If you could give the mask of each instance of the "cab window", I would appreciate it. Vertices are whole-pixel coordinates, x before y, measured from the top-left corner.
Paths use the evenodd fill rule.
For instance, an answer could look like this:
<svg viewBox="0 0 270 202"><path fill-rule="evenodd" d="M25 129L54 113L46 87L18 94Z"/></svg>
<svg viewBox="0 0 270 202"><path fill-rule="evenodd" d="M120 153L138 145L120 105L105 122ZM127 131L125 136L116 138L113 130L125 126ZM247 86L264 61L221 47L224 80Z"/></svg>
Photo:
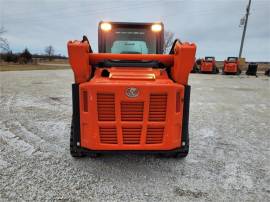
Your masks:
<svg viewBox="0 0 270 202"><path fill-rule="evenodd" d="M156 35L151 30L139 28L116 28L112 30L111 30L106 39L106 53L135 54L154 54L157 52L156 49Z"/></svg>

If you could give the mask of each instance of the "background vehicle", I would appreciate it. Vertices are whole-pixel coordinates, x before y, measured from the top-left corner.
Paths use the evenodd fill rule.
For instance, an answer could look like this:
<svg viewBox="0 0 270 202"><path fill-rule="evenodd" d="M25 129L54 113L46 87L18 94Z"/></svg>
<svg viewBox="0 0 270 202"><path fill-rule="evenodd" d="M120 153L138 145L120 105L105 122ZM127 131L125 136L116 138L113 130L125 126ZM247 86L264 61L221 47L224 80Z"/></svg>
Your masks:
<svg viewBox="0 0 270 202"><path fill-rule="evenodd" d="M203 73L211 73L215 74L219 73L219 69L217 68L216 63L215 57L204 57L206 58L202 59L200 67L200 72Z"/></svg>
<svg viewBox="0 0 270 202"><path fill-rule="evenodd" d="M249 63L248 68L246 72L246 75L257 76L257 72L258 64L254 62L250 62L252 63Z"/></svg>
<svg viewBox="0 0 270 202"><path fill-rule="evenodd" d="M270 69L267 69L265 72L266 77L267 76L270 76Z"/></svg>
<svg viewBox="0 0 270 202"><path fill-rule="evenodd" d="M224 61L224 65L222 73L225 74L232 74L237 75L241 74L241 69L239 67L239 61L237 57L228 57L227 60Z"/></svg>
<svg viewBox="0 0 270 202"><path fill-rule="evenodd" d="M100 22L99 27L99 53L93 53L90 44L85 36L82 41L68 41L68 48L69 60L75 76L75 82L72 86L73 106L73 112L70 145L70 149L72 157L95 156L100 153L126 151L161 153L165 155L185 157L189 150L189 138L188 127L190 87L188 83L188 77L195 60L196 45L187 43L182 43L178 40L175 41L169 55L161 54L163 50L163 23L132 23Z"/></svg>
<svg viewBox="0 0 270 202"><path fill-rule="evenodd" d="M190 73L199 73L200 69L199 70L199 65L201 65L201 59L196 59L196 61L195 61L192 69Z"/></svg>

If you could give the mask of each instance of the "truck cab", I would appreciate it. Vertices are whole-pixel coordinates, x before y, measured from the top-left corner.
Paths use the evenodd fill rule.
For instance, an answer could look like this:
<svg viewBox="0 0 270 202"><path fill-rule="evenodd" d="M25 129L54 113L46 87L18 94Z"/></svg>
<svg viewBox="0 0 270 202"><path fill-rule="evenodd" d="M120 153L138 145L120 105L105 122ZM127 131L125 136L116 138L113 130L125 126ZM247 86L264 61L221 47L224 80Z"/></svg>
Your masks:
<svg viewBox="0 0 270 202"><path fill-rule="evenodd" d="M69 59L74 75L75 82L72 86L73 110L70 145L70 149L72 157L95 156L99 154L120 152L153 153L184 157L188 154L189 147L188 123L190 88L188 81L188 75L194 63L196 48L195 44L181 43L178 39L174 43L170 54L163 54L164 33L164 27L162 23L146 23L100 22L98 28L98 53L94 53L86 37L81 41L68 41L68 48Z"/></svg>

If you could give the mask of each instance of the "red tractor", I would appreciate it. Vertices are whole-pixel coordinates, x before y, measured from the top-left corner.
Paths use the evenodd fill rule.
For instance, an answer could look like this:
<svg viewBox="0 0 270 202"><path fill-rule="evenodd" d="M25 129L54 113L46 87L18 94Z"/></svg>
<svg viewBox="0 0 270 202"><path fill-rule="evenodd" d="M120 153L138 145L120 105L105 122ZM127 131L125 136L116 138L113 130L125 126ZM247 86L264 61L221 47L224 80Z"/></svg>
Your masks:
<svg viewBox="0 0 270 202"><path fill-rule="evenodd" d="M217 74L219 73L219 69L217 68L216 63L215 57L205 57L205 58L201 60L200 71L202 73L208 73Z"/></svg>
<svg viewBox="0 0 270 202"><path fill-rule="evenodd" d="M224 62L223 72L221 73L225 74L240 75L241 73L241 69L239 67L239 62L238 57L228 57Z"/></svg>

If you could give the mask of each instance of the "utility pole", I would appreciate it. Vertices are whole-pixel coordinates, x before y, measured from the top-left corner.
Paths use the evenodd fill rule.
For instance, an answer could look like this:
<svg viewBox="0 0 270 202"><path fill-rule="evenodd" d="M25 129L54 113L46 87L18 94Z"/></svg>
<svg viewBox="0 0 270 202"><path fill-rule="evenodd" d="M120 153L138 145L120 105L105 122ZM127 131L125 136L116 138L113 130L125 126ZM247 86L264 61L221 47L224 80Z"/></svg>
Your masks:
<svg viewBox="0 0 270 202"><path fill-rule="evenodd" d="M245 22L243 31L242 36L240 48L239 54L239 58L241 58L242 54L242 53L244 42L246 32L248 20L250 8L251 2L251 0L249 0L249 1L248 5L246 9Z"/></svg>

